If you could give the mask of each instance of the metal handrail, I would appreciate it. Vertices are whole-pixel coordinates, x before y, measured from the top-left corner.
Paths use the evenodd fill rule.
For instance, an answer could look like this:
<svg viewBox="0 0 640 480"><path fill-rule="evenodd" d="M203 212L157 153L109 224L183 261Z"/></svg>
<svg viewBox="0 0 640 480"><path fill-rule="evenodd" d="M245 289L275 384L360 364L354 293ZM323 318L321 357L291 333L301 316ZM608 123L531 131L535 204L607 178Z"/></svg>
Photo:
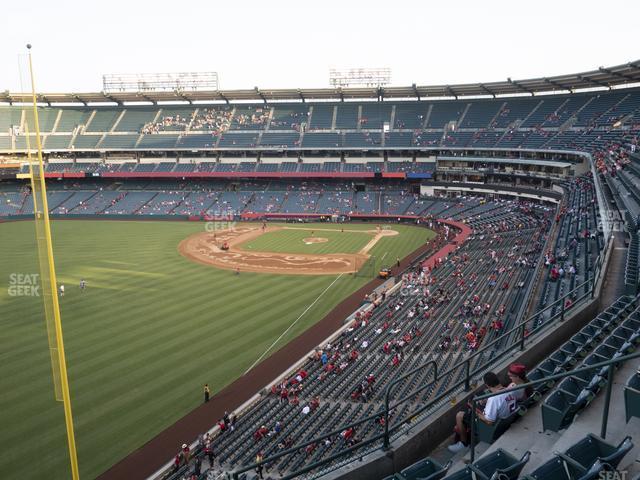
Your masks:
<svg viewBox="0 0 640 480"><path fill-rule="evenodd" d="M613 368L617 365L636 358L640 358L640 351L634 353L590 365L561 373L555 374L549 376L495 392L486 393L474 396L471 401L470 450L470 458L471 464L475 459L475 430L476 408L476 403L494 396L517 391L549 382L558 380L584 372L588 372L600 369L604 367L608 367L607 380L607 388L603 413L600 436L606 440L606 435L610 402L613 380Z"/></svg>
<svg viewBox="0 0 640 480"><path fill-rule="evenodd" d="M385 395L385 427L384 442L383 449L389 449L389 415L390 409L389 405L390 397L392 391L398 383L412 375L426 366L433 366L434 376L433 382L438 381L438 366L436 361L432 360L425 364L421 365L415 368L401 376L393 380L388 386Z"/></svg>

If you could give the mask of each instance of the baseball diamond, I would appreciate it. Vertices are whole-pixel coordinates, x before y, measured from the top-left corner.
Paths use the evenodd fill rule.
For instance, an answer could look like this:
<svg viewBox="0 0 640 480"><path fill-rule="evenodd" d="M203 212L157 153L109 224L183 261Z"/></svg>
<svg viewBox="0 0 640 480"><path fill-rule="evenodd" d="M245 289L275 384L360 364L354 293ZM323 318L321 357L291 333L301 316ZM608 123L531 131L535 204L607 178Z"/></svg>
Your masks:
<svg viewBox="0 0 640 480"><path fill-rule="evenodd" d="M246 271L283 274L306 274L315 275L320 274L333 275L343 273L356 273L369 257L368 253L381 238L399 235L398 230L352 230L341 227L339 232L342 237L348 237L354 233L360 234L365 233L373 238L356 253L330 253L322 255L302 253L295 247L296 253L281 253L251 250L256 245L251 245L251 241L262 235L288 230L303 232L327 231L337 233L338 229L333 229L310 227L305 228L295 227L275 227L261 228L257 226L239 225L230 230L223 230L213 233L198 233L181 242L178 248L181 254L192 260L221 268ZM308 237L302 239L305 245L330 242L328 238ZM226 242L230 248L224 250L219 247Z"/></svg>

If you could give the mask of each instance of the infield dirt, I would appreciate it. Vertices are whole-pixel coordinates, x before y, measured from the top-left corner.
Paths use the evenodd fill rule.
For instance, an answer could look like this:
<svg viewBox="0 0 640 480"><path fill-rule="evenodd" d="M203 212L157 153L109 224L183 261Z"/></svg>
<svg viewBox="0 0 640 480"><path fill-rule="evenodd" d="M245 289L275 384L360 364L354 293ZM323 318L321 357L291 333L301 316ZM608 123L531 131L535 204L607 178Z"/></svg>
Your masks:
<svg viewBox="0 0 640 480"><path fill-rule="evenodd" d="M312 275L332 275L344 273L353 273L359 270L369 257L368 253L382 237L398 235L397 230L365 230L372 238L360 251L354 254L343 253L327 254L308 254L247 251L242 248L242 244L265 234L284 229L308 230L313 232L336 231L332 229L270 226L265 228L251 225L244 225L229 229L212 232L203 232L192 235L180 242L178 249L181 254L192 261L224 269L262 273ZM322 237L306 238L313 241L309 243L318 243L323 241ZM354 230L342 229L343 232L363 233L363 230ZM228 249L221 249L226 242Z"/></svg>

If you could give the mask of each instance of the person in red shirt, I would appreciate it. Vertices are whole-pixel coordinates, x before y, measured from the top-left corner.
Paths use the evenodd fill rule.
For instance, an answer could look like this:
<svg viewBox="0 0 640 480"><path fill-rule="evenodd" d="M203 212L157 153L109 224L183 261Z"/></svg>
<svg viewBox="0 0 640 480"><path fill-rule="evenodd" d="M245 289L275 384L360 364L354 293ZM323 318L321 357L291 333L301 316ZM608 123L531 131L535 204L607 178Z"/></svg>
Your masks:
<svg viewBox="0 0 640 480"><path fill-rule="evenodd" d="M316 445L315 443L311 443L305 447L305 453L307 457L311 455L314 451L316 449Z"/></svg>
<svg viewBox="0 0 640 480"><path fill-rule="evenodd" d="M487 328L483 326L484 327L481 327L478 333L478 339L481 340L486 334Z"/></svg>
<svg viewBox="0 0 640 480"><path fill-rule="evenodd" d="M257 429L254 433L254 440L258 441L265 437L268 434L269 430L265 427L267 426L262 425L261 427Z"/></svg>
<svg viewBox="0 0 640 480"><path fill-rule="evenodd" d="M341 436L345 442L352 438L355 433L355 429L352 427L351 427L341 432Z"/></svg>
<svg viewBox="0 0 640 480"><path fill-rule="evenodd" d="M288 400L288 396L289 394L287 388L285 388L283 387L280 392L280 403L285 402Z"/></svg>

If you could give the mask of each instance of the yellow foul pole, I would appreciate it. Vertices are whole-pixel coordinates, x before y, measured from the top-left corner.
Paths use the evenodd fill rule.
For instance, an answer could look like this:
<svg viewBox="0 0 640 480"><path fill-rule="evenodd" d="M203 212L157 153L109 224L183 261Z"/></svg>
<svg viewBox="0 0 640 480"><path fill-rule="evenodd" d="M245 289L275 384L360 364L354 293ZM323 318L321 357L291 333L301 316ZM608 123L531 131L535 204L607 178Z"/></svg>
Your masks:
<svg viewBox="0 0 640 480"><path fill-rule="evenodd" d="M79 480L79 473L75 440L70 394L67 373L60 312L58 298L57 286L50 225L48 204L47 200L41 141L37 108L37 103L31 53L31 44L27 46L29 53L29 67L32 92L33 109L39 173L41 190L41 199L43 207L44 230L46 242L46 248L49 271L51 295L55 328L55 332L60 370L60 378L70 459L72 480Z"/></svg>

